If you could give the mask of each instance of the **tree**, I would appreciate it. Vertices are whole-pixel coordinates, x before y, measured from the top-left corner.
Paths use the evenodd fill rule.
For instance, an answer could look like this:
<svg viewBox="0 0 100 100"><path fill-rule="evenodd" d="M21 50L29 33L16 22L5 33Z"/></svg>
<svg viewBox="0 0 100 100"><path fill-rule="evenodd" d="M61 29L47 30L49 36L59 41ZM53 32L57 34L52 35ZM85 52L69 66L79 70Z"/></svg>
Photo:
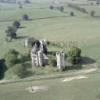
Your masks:
<svg viewBox="0 0 100 100"><path fill-rule="evenodd" d="M20 22L16 20L16 21L13 22L13 26L17 28L19 28L21 24L20 23Z"/></svg>
<svg viewBox="0 0 100 100"><path fill-rule="evenodd" d="M64 11L64 7L62 5L60 8L61 13L62 12Z"/></svg>
<svg viewBox="0 0 100 100"><path fill-rule="evenodd" d="M95 15L95 11L91 11L90 14L90 16L94 17Z"/></svg>
<svg viewBox="0 0 100 100"><path fill-rule="evenodd" d="M74 16L74 12L70 12L70 16Z"/></svg>
<svg viewBox="0 0 100 100"><path fill-rule="evenodd" d="M71 47L67 54L67 61L72 64L78 64L81 58L81 49L76 47L72 47L72 49Z"/></svg>
<svg viewBox="0 0 100 100"><path fill-rule="evenodd" d="M20 9L24 8L23 7L22 3L19 1L18 4Z"/></svg>
<svg viewBox="0 0 100 100"><path fill-rule="evenodd" d="M25 0L24 3L30 4L31 3L30 0Z"/></svg>
<svg viewBox="0 0 100 100"><path fill-rule="evenodd" d="M10 50L9 50L7 54L5 56L5 61L7 68L10 68L14 66L18 61L18 54L19 54L16 50L12 49Z"/></svg>
<svg viewBox="0 0 100 100"><path fill-rule="evenodd" d="M27 70L25 66L23 65L25 64L17 64L12 68L14 75L15 73L18 77L22 78L26 76Z"/></svg>
<svg viewBox="0 0 100 100"><path fill-rule="evenodd" d="M5 33L6 31L7 41L9 37L10 39L11 41L13 37L14 40L16 38L16 34L17 28L13 26L8 26L7 31L6 29Z"/></svg>
<svg viewBox="0 0 100 100"><path fill-rule="evenodd" d="M22 17L23 20L29 20L29 16L26 14L25 13Z"/></svg>
<svg viewBox="0 0 100 100"><path fill-rule="evenodd" d="M50 56L49 59L49 64L54 67L57 66L57 62L55 57L54 56Z"/></svg>
<svg viewBox="0 0 100 100"><path fill-rule="evenodd" d="M6 70L5 61L4 59L0 59L0 79L3 79L4 78L4 74Z"/></svg>
<svg viewBox="0 0 100 100"><path fill-rule="evenodd" d="M49 8L52 10L54 9L54 6L51 5Z"/></svg>

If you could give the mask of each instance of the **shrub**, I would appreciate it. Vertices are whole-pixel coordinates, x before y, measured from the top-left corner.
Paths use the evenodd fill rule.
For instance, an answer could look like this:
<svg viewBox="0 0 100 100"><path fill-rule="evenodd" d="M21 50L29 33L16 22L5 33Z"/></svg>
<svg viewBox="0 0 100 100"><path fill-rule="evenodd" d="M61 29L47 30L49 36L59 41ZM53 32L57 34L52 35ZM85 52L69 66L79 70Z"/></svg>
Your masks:
<svg viewBox="0 0 100 100"><path fill-rule="evenodd" d="M24 78L26 73L27 73L26 66L25 68L24 64L16 64L12 69L13 73L17 75L18 77L23 78Z"/></svg>
<svg viewBox="0 0 100 100"><path fill-rule="evenodd" d="M95 15L95 11L91 11L90 14L90 16L94 17Z"/></svg>
<svg viewBox="0 0 100 100"><path fill-rule="evenodd" d="M67 54L68 56L73 57L80 57L81 55L81 49L76 47L72 47L72 49L71 47Z"/></svg>
<svg viewBox="0 0 100 100"><path fill-rule="evenodd" d="M18 61L18 52L16 50L12 49L8 51L8 52L5 56L5 60L7 68L9 68L15 65Z"/></svg>
<svg viewBox="0 0 100 100"><path fill-rule="evenodd" d="M21 24L20 23L20 22L16 20L16 21L13 22L13 26L17 28L19 28Z"/></svg>
<svg viewBox="0 0 100 100"><path fill-rule="evenodd" d="M24 3L30 4L31 3L30 0L25 0Z"/></svg>
<svg viewBox="0 0 100 100"><path fill-rule="evenodd" d="M52 57L49 57L49 64L54 67L58 66L57 65L57 62L55 57L54 56L50 56Z"/></svg>
<svg viewBox="0 0 100 100"><path fill-rule="evenodd" d="M22 17L23 20L29 20L29 16L26 14L25 13Z"/></svg>
<svg viewBox="0 0 100 100"><path fill-rule="evenodd" d="M51 5L49 8L52 10L53 8L54 10L54 6Z"/></svg>
<svg viewBox="0 0 100 100"><path fill-rule="evenodd" d="M71 47L67 54L67 61L72 64L78 64L81 58L81 49L80 49L76 47L72 47L72 49Z"/></svg>
<svg viewBox="0 0 100 100"><path fill-rule="evenodd" d="M17 31L16 27L12 26L9 26L5 32L6 32L6 36L12 38L10 39L15 38L16 38L16 31Z"/></svg>
<svg viewBox="0 0 100 100"><path fill-rule="evenodd" d="M70 12L70 16L74 16L74 12Z"/></svg>
<svg viewBox="0 0 100 100"><path fill-rule="evenodd" d="M4 59L0 59L0 79L4 78L4 74L6 70L5 61Z"/></svg>
<svg viewBox="0 0 100 100"><path fill-rule="evenodd" d="M64 11L64 7L62 6L59 8L62 13Z"/></svg>

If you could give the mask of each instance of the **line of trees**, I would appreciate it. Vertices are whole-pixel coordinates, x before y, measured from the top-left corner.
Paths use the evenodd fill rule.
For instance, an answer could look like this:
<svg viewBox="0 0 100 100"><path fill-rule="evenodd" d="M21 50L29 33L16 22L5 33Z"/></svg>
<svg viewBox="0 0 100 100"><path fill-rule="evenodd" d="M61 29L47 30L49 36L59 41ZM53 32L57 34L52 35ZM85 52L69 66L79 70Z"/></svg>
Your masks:
<svg viewBox="0 0 100 100"><path fill-rule="evenodd" d="M80 6L73 4L68 4L68 7L70 7L79 11L83 13L89 14L88 13L88 12L85 8L81 8Z"/></svg>
<svg viewBox="0 0 100 100"><path fill-rule="evenodd" d="M6 39L7 41L11 41L12 39L16 39L17 35L17 33L18 27L19 29L21 24L20 21L17 20L13 22L12 26L8 26L5 32L6 32Z"/></svg>

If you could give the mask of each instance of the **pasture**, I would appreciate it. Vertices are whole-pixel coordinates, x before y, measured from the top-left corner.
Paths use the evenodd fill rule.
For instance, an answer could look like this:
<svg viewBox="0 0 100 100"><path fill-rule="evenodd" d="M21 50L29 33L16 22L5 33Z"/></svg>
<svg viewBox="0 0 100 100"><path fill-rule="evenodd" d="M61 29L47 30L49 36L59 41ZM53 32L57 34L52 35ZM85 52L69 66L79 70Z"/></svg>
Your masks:
<svg viewBox="0 0 100 100"><path fill-rule="evenodd" d="M6 4L0 4L0 58L4 57L5 53L10 49L14 48L23 54L27 52L27 48L24 47L24 41L25 37L30 36L37 37L35 38L42 39L46 39L51 41L60 42L64 42L67 44L72 41L76 43L82 50L82 56L91 58L97 62L99 67L100 57L100 11L99 6L81 6L85 8L90 12L92 10L96 10L96 17L92 17L88 14L85 14L81 12L68 7L66 4L64 12L61 12L57 10L51 10L49 9L50 3L45 0L42 2L39 0L37 2L33 2L32 4L28 5L23 5L22 9L19 8L18 5ZM68 82L62 83L63 78L52 79L48 80L33 81L19 82L8 84L0 84L0 94L1 100L14 100L12 99L19 100L100 100L100 88L99 83L100 85L100 79L99 75L100 75L99 71L100 70L98 67L98 71L95 72L90 74L85 74L88 78L85 79L75 80ZM10 27L14 20L20 20L23 14L28 14L30 19L31 20L25 21L21 21L21 28L19 28L17 33L19 38L10 42L5 41L5 35L6 37L5 31L9 25ZM30 86L38 86L38 85L42 86L46 85L49 89L40 93L40 92L32 94L25 90L27 88ZM70 15L71 10L72 11L74 12L75 16L70 16ZM55 48L49 47L49 50L57 50L57 48Z"/></svg>
<svg viewBox="0 0 100 100"><path fill-rule="evenodd" d="M100 56L99 55L100 48L99 47L100 42L99 39L100 35L99 34L99 29L100 31L99 24L100 22L99 17L97 18L92 17L87 14L85 14L67 7L65 8L65 12L63 13L57 10L50 10L48 6L50 5L48 4L40 4L40 3L38 4L26 5L25 4L23 9L19 9L18 6L12 5L9 6L9 5L4 6L4 5L1 6L0 15L0 21L1 19L0 26L0 45L1 43L0 50L0 56L3 57L6 52L11 48L15 48L21 52L23 52L22 53L27 51L24 47L24 37L27 36L31 36L36 37L41 39L44 38L53 41L66 41L64 42L74 41L82 48L84 57L85 56L89 56L97 60L99 60ZM5 40L5 31L7 27L11 25L14 20L19 20L23 14L28 14L31 20L29 21L22 21L21 24L22 28L19 29L17 33L20 38L10 43L7 43ZM72 18L69 14L72 10L75 14L74 18L73 16ZM95 7L97 10L98 17L100 15L99 12L99 7ZM89 10L93 8L93 7L88 8Z"/></svg>
<svg viewBox="0 0 100 100"><path fill-rule="evenodd" d="M0 85L0 96L2 100L13 100L11 99L20 100L76 100L74 99L81 100L99 100L100 98L100 90L99 83L100 85L99 71L95 72L97 73L89 74L88 74L85 76L89 78L84 79L74 80L66 82L62 82L62 81L64 78L51 79L49 80L33 81L16 83L5 84L3 85ZM31 93L27 90L25 89L32 86L45 86L49 88L45 91L42 91L34 93Z"/></svg>

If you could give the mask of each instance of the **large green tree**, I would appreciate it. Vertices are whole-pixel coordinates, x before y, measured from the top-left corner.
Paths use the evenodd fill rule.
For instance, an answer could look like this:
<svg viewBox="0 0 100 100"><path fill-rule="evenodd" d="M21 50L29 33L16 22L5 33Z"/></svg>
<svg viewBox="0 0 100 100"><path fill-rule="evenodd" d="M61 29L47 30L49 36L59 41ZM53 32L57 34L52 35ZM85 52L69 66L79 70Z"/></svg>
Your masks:
<svg viewBox="0 0 100 100"><path fill-rule="evenodd" d="M78 64L81 58L81 49L76 47L71 47L67 54L67 61L72 64Z"/></svg>

